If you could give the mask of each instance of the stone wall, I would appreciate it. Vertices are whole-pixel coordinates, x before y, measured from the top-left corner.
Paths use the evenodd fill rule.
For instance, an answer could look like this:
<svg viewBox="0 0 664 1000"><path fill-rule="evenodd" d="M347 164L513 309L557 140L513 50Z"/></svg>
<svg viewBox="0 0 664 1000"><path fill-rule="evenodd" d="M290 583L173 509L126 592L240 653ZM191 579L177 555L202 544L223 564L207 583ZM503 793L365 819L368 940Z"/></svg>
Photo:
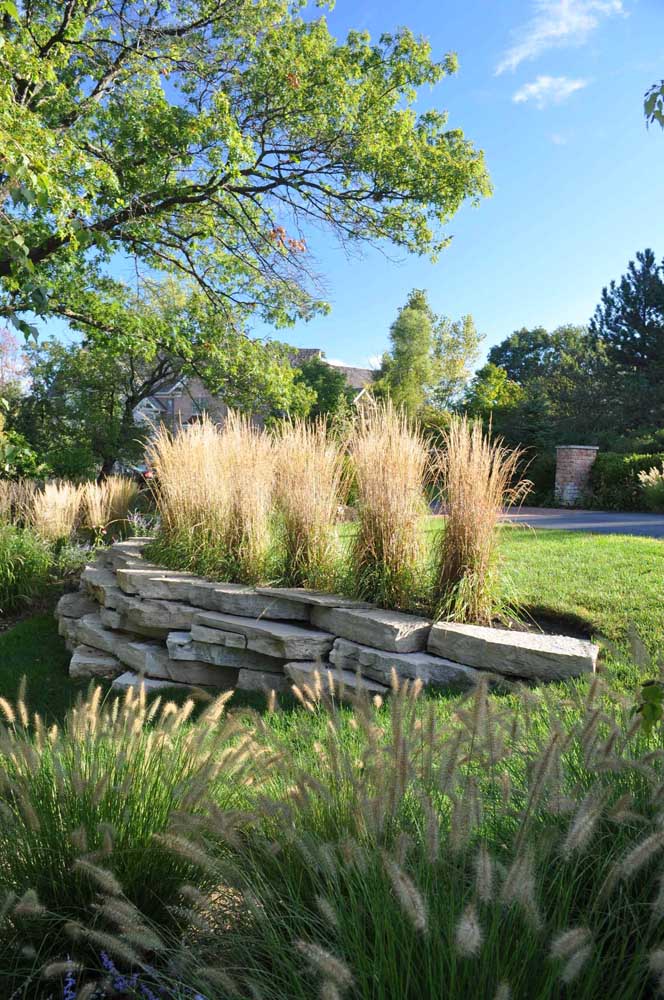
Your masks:
<svg viewBox="0 0 664 1000"><path fill-rule="evenodd" d="M599 448L592 446L557 446L556 453L555 495L558 502L567 506L573 506L580 500L588 488L591 470Z"/></svg>
<svg viewBox="0 0 664 1000"><path fill-rule="evenodd" d="M462 689L474 686L482 671L512 679L555 680L595 671L598 648L589 642L567 637L441 623L382 609L338 595L297 589L258 587L208 581L186 573L172 572L146 562L141 555L147 539L132 539L100 552L82 574L80 592L63 595L56 610L60 632L72 652L70 675L114 678L115 687L128 686L144 678L148 686L180 684L249 690L287 690L292 683L301 683L320 672L321 683L345 690L361 685L372 692L389 693L393 670L402 679L417 679L432 687Z"/></svg>

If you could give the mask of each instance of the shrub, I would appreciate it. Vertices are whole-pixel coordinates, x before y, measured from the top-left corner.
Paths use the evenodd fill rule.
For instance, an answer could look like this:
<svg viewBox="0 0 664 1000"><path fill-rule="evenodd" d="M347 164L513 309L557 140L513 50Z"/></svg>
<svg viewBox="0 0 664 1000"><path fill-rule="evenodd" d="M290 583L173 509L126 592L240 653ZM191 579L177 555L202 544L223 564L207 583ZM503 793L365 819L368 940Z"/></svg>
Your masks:
<svg viewBox="0 0 664 1000"><path fill-rule="evenodd" d="M5 614L43 595L49 586L52 555L49 546L42 538L29 529L0 524L0 615Z"/></svg>
<svg viewBox="0 0 664 1000"><path fill-rule="evenodd" d="M388 402L370 407L359 414L349 442L349 450L357 500L357 529L352 538L349 571L352 589L357 596L383 606L407 609L412 606L421 585L423 557L422 517L427 511L424 488L428 459L423 439L406 415Z"/></svg>
<svg viewBox="0 0 664 1000"><path fill-rule="evenodd" d="M330 584L333 574L335 547L335 524L338 510L342 472L342 456L338 443L329 437L326 423L322 420L312 422L296 421L282 423L276 435L276 475L275 494L277 507L283 520L284 562L284 581L291 586L325 587Z"/></svg>
<svg viewBox="0 0 664 1000"><path fill-rule="evenodd" d="M31 522L34 529L41 537L53 542L62 542L71 539L77 525L81 505L82 487L66 481L46 482L43 487L34 493L32 500Z"/></svg>
<svg viewBox="0 0 664 1000"><path fill-rule="evenodd" d="M592 467L590 480L591 492L589 500L592 506L601 509L630 511L644 508L644 498L639 480L639 472L648 472L652 467L664 462L664 454L646 455L635 454L627 455L599 452Z"/></svg>
<svg viewBox="0 0 664 1000"><path fill-rule="evenodd" d="M439 552L434 554L435 562L434 601L438 614L456 621L490 624L498 610L498 582L494 572L498 537L496 528L503 509L521 500L531 486L526 480L515 481L521 461L521 451L507 449L499 439L493 441L483 431L481 420L470 422L465 416L454 418L444 436L443 449L437 453L436 468L447 510L445 531L435 537L439 542Z"/></svg>
<svg viewBox="0 0 664 1000"><path fill-rule="evenodd" d="M638 477L643 493L645 506L650 510L657 512L664 512L664 460L660 469L655 466L648 471L640 471Z"/></svg>

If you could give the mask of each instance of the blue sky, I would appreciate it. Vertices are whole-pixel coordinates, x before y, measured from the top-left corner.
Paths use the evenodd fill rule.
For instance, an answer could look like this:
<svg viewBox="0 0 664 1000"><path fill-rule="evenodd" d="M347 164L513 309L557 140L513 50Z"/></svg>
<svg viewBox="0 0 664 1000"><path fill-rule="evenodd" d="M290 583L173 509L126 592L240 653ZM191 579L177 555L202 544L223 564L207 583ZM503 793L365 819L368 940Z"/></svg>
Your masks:
<svg viewBox="0 0 664 1000"><path fill-rule="evenodd" d="M424 258L391 256L372 250L350 259L319 230L306 235L333 311L329 315L278 333L257 327L255 334L272 334L299 346L321 346L329 358L364 366L386 349L390 324L412 288L427 288L434 310L456 318L471 312L485 337L485 350L518 327L588 321L608 280L619 277L636 251L650 246L664 258L664 133L658 126L646 130L642 110L643 92L664 74L664 0L410 0L339 0L327 17L332 32L340 38L351 28L367 29L373 36L405 25L429 38L436 58L455 50L460 60L460 73L422 94L418 107L446 108L451 127L460 127L485 154L495 193L476 208L465 206L447 227L454 240L435 265ZM49 333L62 328L49 322Z"/></svg>
<svg viewBox="0 0 664 1000"><path fill-rule="evenodd" d="M329 357L361 365L385 350L390 324L413 286L427 289L434 309L455 318L469 311L486 337L485 350L521 326L545 325L549 329L566 322L588 322L605 283L620 276L637 250L650 246L664 258L664 131L645 127L641 101L648 86L664 76L664 0L459 0L339 0L327 20L338 37L354 26L376 35L404 24L429 38L436 56L456 50L460 61L459 73L423 95L419 105L447 108L452 126L459 126L485 153L495 193L476 208L465 206L447 228L453 242L435 265L422 258L388 259L376 251L351 260L317 233L311 241L332 307L331 315L298 325L287 337L298 346L321 346Z"/></svg>

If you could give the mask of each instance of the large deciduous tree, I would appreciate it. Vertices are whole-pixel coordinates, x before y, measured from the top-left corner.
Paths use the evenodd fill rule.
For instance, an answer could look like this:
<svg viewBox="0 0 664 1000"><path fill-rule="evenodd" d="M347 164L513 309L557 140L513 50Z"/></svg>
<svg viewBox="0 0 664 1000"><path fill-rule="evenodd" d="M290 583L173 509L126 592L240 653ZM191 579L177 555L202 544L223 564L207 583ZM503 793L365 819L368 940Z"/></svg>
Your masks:
<svg viewBox="0 0 664 1000"><path fill-rule="evenodd" d="M664 129L664 79L659 82L652 85L646 93L644 99L644 113L648 124L652 124L656 122Z"/></svg>
<svg viewBox="0 0 664 1000"><path fill-rule="evenodd" d="M440 111L414 112L413 103L421 85L435 84L456 67L453 56L434 62L428 43L404 29L373 44L364 32L351 32L342 43L332 38L324 18L304 18L300 0L187 0L172 5L158 0L17 0L0 0L2 31L0 59L0 314L64 312L70 287L96 287L113 253L129 254L147 268L176 269L197 282L211 301L232 313L257 311L272 321L285 321L321 307L307 241L310 231L324 224L346 243L388 240L405 250L434 255L449 242L443 227L465 199L476 199L490 191L482 155Z"/></svg>

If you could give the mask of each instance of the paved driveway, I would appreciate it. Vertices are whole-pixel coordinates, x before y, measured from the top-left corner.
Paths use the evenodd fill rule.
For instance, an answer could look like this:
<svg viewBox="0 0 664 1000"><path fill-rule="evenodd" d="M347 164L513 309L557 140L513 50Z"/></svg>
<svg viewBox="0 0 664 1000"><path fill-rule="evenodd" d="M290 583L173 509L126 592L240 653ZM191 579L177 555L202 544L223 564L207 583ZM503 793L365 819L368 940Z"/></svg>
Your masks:
<svg viewBox="0 0 664 1000"><path fill-rule="evenodd" d="M536 508L525 507L505 514L504 521L529 525L535 528L549 529L573 530L604 534L622 534L642 536L664 539L664 514L628 513L620 513L593 511Z"/></svg>

